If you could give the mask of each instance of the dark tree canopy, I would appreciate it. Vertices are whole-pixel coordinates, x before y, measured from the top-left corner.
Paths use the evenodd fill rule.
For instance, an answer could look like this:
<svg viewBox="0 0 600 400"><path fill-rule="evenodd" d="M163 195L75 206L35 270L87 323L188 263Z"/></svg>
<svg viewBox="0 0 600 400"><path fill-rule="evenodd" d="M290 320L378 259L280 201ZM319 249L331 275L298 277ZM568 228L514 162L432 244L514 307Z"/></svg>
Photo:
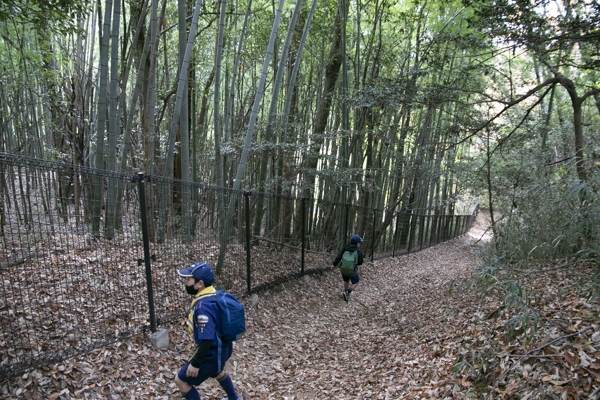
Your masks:
<svg viewBox="0 0 600 400"><path fill-rule="evenodd" d="M4 0L0 2L0 21L11 21L18 24L30 23L39 28L54 30L61 32L68 32L77 29L77 20L86 10L92 3L88 0Z"/></svg>
<svg viewBox="0 0 600 400"><path fill-rule="evenodd" d="M484 29L495 39L503 38L506 44L512 45L523 46L537 53L540 58L561 57L568 57L570 53L568 49L578 45L581 52L581 58L576 64L563 58L564 65L577 65L578 68L589 70L600 67L600 5L597 1L589 2L564 2L564 9L558 9L557 2L546 0L537 1L525 0L516 0L472 1L468 0L463 3L474 9L474 16L468 20L472 25Z"/></svg>

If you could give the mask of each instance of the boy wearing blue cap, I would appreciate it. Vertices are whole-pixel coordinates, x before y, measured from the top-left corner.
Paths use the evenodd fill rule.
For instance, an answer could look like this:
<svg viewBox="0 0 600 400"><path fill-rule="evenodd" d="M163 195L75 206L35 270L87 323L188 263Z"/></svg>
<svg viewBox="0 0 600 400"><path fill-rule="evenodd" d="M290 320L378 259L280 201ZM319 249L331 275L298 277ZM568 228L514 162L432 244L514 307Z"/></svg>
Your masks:
<svg viewBox="0 0 600 400"><path fill-rule="evenodd" d="M340 264L340 269L342 274L342 278L344 282L344 291L342 295L343 299L348 302L351 294L358 284L360 280L357 267L363 263L363 254L359 244L363 241L361 237L357 235L352 235L350 239L350 243L344 245L334 260L332 269Z"/></svg>
<svg viewBox="0 0 600 400"><path fill-rule="evenodd" d="M186 278L185 285L187 293L193 296L187 321L188 331L198 345L191 359L180 370L175 378L175 383L186 400L200 400L200 395L196 387L209 378L215 378L226 393L228 397L222 400L239 400L231 378L223 368L232 353L233 344L220 339L217 334L217 328L220 324L218 305L215 300L216 291L213 286L214 272L208 263L199 262L186 269L177 271L179 275Z"/></svg>

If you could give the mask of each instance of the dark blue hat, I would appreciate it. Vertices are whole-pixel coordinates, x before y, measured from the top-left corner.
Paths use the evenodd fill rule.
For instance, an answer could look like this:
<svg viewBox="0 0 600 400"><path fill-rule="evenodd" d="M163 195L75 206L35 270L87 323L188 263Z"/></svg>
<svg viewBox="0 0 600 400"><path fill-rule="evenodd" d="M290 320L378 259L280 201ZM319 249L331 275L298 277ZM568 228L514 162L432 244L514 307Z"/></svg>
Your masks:
<svg viewBox="0 0 600 400"><path fill-rule="evenodd" d="M361 237L357 235L352 235L350 239L350 243L353 244L357 244L362 242L363 241Z"/></svg>
<svg viewBox="0 0 600 400"><path fill-rule="evenodd" d="M185 277L193 277L204 282L205 286L211 286L213 282L215 274L213 270L209 264L202 262L198 262L183 270L178 270L178 275Z"/></svg>

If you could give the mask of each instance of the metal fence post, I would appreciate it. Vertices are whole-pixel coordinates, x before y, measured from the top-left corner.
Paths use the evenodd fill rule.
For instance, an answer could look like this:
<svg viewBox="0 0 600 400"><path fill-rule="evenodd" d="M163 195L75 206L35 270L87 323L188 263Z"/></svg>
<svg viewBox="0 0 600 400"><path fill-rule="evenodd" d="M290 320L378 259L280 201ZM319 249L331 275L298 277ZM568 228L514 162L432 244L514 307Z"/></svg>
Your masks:
<svg viewBox="0 0 600 400"><path fill-rule="evenodd" d="M374 250L375 238L375 234L377 218L377 209L374 209L373 212L374 216L373 217L373 223L371 241L371 262L373 262L374 258Z"/></svg>
<svg viewBox="0 0 600 400"><path fill-rule="evenodd" d="M411 214L406 215L408 219L407 228L408 230L406 234L406 239L407 249L406 247L407 254L411 252L412 241L413 231L413 220L414 216L411 210Z"/></svg>
<svg viewBox="0 0 600 400"><path fill-rule="evenodd" d="M344 220L342 230L343 235L342 236L342 243L345 243L348 237L354 233L349 233L349 225L348 221L349 217L349 212L350 204L346 203L344 207Z"/></svg>
<svg viewBox="0 0 600 400"><path fill-rule="evenodd" d="M138 173L139 194L141 225L143 239L144 255L144 259L146 278L148 296L150 327L152 333L156 332L156 319L154 307L154 301L152 281L152 273L150 259L149 240L147 220L146 199L145 195L144 174L141 172Z"/></svg>
<svg viewBox="0 0 600 400"><path fill-rule="evenodd" d="M392 242L392 257L395 257L396 248L398 237L399 213L397 212L394 218L393 225L394 223L394 228Z"/></svg>
<svg viewBox="0 0 600 400"><path fill-rule="evenodd" d="M246 255L247 277L247 291L249 295L251 292L251 270L250 266L251 262L251 240L250 209L250 205L249 198L251 195L251 191L245 191L244 194L245 202L246 226Z"/></svg>
<svg viewBox="0 0 600 400"><path fill-rule="evenodd" d="M460 227L460 221L459 217L455 215L454 218L455 223L454 224L453 236L452 239L456 238L458 236L458 232Z"/></svg>
<svg viewBox="0 0 600 400"><path fill-rule="evenodd" d="M306 198L303 197L301 200L302 215L301 230L301 274L304 275L305 257L305 233L306 219L307 221L306 214Z"/></svg>
<svg viewBox="0 0 600 400"><path fill-rule="evenodd" d="M423 250L423 246L424 236L425 232L424 232L426 224L426 220L427 216L423 214L424 215L419 216L419 251Z"/></svg>

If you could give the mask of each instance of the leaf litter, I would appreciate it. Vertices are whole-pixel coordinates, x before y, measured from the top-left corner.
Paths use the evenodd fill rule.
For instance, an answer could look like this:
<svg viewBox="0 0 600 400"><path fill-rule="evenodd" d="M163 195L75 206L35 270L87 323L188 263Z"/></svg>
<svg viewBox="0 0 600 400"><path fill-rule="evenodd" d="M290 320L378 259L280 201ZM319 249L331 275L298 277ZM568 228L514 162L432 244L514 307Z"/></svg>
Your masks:
<svg viewBox="0 0 600 400"><path fill-rule="evenodd" d="M600 358L599 301L593 297L597 268L591 264L540 265L536 271L523 277L523 284L532 295L531 306L539 315L538 330L524 332L507 324L512 317L499 294L482 295L483 289L472 283L474 266L480 261L478 251L485 226L484 213L480 213L477 226L466 235L416 253L366 263L361 268L361 282L348 303L341 299L342 281L336 270L315 274L277 285L254 296L240 299L246 305L247 331L243 338L234 344L234 354L226 367L243 399L549 399L572 400L600 398ZM0 399L181 399L173 380L178 370L192 353L194 346L187 334L184 321L163 327L169 330L169 347L163 351L150 345L144 334L62 362L31 371L0 384ZM201 399L221 399L225 394L213 379L200 385ZM283 260L265 249L262 268L281 268ZM333 257L313 256L311 262L327 268Z"/></svg>

